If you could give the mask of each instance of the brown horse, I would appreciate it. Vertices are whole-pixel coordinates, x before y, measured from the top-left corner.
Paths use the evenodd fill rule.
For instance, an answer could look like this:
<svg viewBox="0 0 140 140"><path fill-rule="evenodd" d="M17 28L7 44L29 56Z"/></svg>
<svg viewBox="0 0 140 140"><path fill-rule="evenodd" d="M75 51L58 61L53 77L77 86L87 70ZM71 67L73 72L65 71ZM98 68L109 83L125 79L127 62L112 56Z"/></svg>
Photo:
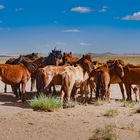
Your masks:
<svg viewBox="0 0 140 140"><path fill-rule="evenodd" d="M123 67L124 69L124 75L125 76L121 77L126 89L127 96L127 100L132 100L131 93L131 85L135 84L136 85L140 85L140 78L139 80L140 74L140 67L138 66L132 66L131 68L130 64L128 67L127 65Z"/></svg>
<svg viewBox="0 0 140 140"><path fill-rule="evenodd" d="M67 64L73 64L79 60L81 58L77 57L74 57L72 53L73 52L65 53L64 51L63 55L63 59L62 57L63 61L63 64L69 63Z"/></svg>
<svg viewBox="0 0 140 140"><path fill-rule="evenodd" d="M48 94L48 89L53 85L62 85L62 77L61 75L64 70L66 66L66 65L61 66L49 65L43 68L39 68L36 73L36 83L37 93L39 93L43 92L47 94Z"/></svg>
<svg viewBox="0 0 140 140"><path fill-rule="evenodd" d="M12 85L16 85L21 84L22 86L21 97L21 99L24 103L25 99L25 90L26 84L29 79L31 75L29 71L22 65L16 65L4 64L0 64L0 75L1 79L4 83Z"/></svg>
<svg viewBox="0 0 140 140"><path fill-rule="evenodd" d="M93 70L92 71L90 74L90 78L94 77L92 78L94 78L94 82L96 83L96 99L100 98L103 99L108 99L109 101L109 94L110 96L109 92L110 82L110 77L109 70L108 66L104 64L104 65L101 66Z"/></svg>
<svg viewBox="0 0 140 140"><path fill-rule="evenodd" d="M110 70L110 84L114 84L118 83L122 94L122 99L125 100L125 97L123 84L122 80L116 72L117 72L116 65L120 65L124 66L125 64L123 60L118 59L116 60L109 60L108 59L107 64Z"/></svg>
<svg viewBox="0 0 140 140"><path fill-rule="evenodd" d="M11 65L20 64L21 63L21 59L23 59L27 61L32 61L38 59L39 57L38 53L30 53L32 54L27 54L21 55L17 58L11 58L6 61L5 64L13 64ZM13 89L14 93L16 92L17 94L16 95L18 98L18 92L16 91L18 89L19 91L19 95L20 93L20 87L19 84L16 90L16 87L17 86L12 86L12 91ZM35 83L33 78L32 77L31 75L31 92L33 90L33 86ZM7 85L5 84L4 92L6 93L7 91Z"/></svg>
<svg viewBox="0 0 140 140"><path fill-rule="evenodd" d="M114 83L112 82L114 77L115 80L114 80L117 84L118 81L122 83L122 81L120 77L124 75L123 67L117 59L112 65L111 63L111 66L106 65L106 64L99 67L93 70L90 74L90 78L92 78L93 77L96 84L96 98L98 98L100 93L101 93L102 97L103 99L103 95L104 95L105 95L105 92L102 95L103 91L102 93L101 90L106 91L107 94L106 95L108 95L109 95L108 93L109 89L108 89L111 83ZM106 79L108 80L105 80Z"/></svg>

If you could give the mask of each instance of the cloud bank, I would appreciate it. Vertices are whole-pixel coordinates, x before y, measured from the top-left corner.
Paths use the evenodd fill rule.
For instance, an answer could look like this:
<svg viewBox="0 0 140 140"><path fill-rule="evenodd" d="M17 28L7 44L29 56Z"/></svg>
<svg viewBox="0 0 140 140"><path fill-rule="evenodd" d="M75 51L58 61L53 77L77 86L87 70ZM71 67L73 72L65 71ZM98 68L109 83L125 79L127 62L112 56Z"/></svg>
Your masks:
<svg viewBox="0 0 140 140"><path fill-rule="evenodd" d="M140 20L140 12L136 12L134 13L132 14L134 15L130 15L123 17L122 16L122 20Z"/></svg>

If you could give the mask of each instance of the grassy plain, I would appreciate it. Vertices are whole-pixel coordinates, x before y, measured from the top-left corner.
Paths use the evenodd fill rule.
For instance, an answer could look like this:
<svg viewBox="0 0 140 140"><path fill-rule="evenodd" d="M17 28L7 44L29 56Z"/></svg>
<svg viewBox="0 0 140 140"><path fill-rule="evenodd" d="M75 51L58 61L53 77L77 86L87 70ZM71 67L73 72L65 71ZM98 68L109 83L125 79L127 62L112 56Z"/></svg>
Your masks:
<svg viewBox="0 0 140 140"><path fill-rule="evenodd" d="M93 61L107 62L105 61L112 59L112 60L115 59L120 59L124 60L125 63L128 64L126 63L135 64L140 64L140 55L93 55Z"/></svg>
<svg viewBox="0 0 140 140"><path fill-rule="evenodd" d="M124 60L125 63L128 64L126 63L135 64L140 64L140 55L92 55L93 59L93 61L106 62L107 60L114 59L120 59ZM8 59L2 58L0 58L0 63L6 63L4 62Z"/></svg>

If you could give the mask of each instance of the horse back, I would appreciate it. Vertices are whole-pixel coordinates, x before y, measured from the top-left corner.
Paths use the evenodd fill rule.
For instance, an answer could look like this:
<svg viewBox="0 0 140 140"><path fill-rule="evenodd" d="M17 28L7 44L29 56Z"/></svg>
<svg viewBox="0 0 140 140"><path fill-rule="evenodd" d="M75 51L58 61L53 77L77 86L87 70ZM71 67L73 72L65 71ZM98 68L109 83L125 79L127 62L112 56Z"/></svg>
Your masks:
<svg viewBox="0 0 140 140"><path fill-rule="evenodd" d="M16 84L20 82L24 82L24 81L29 79L30 78L30 74L28 70L22 65L16 65L4 64L0 64L0 76L3 82L7 83L8 84Z"/></svg>

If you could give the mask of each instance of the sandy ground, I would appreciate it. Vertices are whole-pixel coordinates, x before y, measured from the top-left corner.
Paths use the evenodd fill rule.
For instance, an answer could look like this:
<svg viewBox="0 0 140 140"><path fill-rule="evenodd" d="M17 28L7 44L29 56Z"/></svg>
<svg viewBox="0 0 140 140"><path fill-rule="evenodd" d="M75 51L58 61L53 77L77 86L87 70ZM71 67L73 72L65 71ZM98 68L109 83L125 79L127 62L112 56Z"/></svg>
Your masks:
<svg viewBox="0 0 140 140"><path fill-rule="evenodd" d="M116 124L116 132L118 136L118 140L134 140L138 139L138 133L140 130L140 118L139 114L132 114L134 108L127 107L123 107L121 102L117 102L113 100L109 103L104 103L103 105L97 106L93 104L87 105L88 106L82 105L78 105L74 108L62 109L57 110L59 111L51 112L41 112L33 111L28 105L28 103L22 103L15 98L11 91L10 87L8 87L8 93L3 93L4 85L1 81L0 84L0 140L40 140L87 140L93 135L96 128L104 127L105 125ZM121 94L118 85L111 85L111 98L121 99ZM103 115L108 108L118 109L119 115L115 117L110 118ZM30 83L28 83L27 90L28 92L30 88Z"/></svg>

